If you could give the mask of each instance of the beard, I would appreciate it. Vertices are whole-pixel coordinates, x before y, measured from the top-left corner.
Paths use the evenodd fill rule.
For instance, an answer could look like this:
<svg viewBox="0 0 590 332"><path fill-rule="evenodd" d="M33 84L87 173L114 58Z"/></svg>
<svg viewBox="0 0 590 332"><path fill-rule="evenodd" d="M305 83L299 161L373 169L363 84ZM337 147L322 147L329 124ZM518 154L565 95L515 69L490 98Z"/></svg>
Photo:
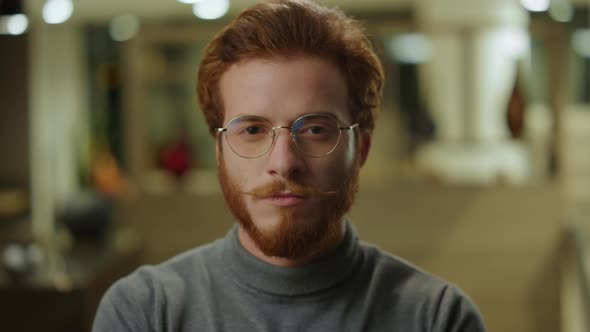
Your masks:
<svg viewBox="0 0 590 332"><path fill-rule="evenodd" d="M332 191L321 191L314 187L304 183L292 180L282 181L276 181L254 189L249 192L244 192L239 186L236 180L230 178L225 165L223 157L221 157L219 164L219 178L224 197L232 213L256 245L266 256L293 259L299 259L313 257L324 253L337 245L342 236L342 218L352 205L358 188L358 181L360 166L357 157L352 170L344 180ZM249 195L256 200L284 190L288 190L297 195L305 195L307 199L316 197L319 201L314 212L313 220L297 220L297 207L278 207L280 220L277 226L270 229L262 229L257 226L247 209L244 195Z"/></svg>

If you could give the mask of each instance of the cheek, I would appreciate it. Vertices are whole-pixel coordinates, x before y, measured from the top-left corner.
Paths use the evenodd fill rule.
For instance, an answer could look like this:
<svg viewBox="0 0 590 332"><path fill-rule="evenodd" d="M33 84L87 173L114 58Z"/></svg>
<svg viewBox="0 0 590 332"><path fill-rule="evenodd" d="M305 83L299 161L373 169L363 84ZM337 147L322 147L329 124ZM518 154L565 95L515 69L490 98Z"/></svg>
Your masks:
<svg viewBox="0 0 590 332"><path fill-rule="evenodd" d="M226 172L232 183L242 190L249 191L255 186L254 180L258 178L258 171L262 168L257 160L245 159L235 155L230 149L225 149L221 155L224 159Z"/></svg>
<svg viewBox="0 0 590 332"><path fill-rule="evenodd" d="M347 178L356 164L356 160L358 159L354 135L344 135L344 132L335 151L326 157L309 159L310 164L310 168L307 169L313 173L313 177L320 183L328 183L332 184Z"/></svg>
<svg viewBox="0 0 590 332"><path fill-rule="evenodd" d="M340 160L342 167L346 169L350 169L355 163L357 156L358 152L357 145L354 132L352 131L346 131L341 138L341 142L338 144L341 149L339 155L341 156Z"/></svg>
<svg viewBox="0 0 590 332"><path fill-rule="evenodd" d="M232 154L234 154L226 147L222 150L221 156L227 177L231 180L234 185L242 186L241 180L244 177L240 174L244 171L239 167L240 165Z"/></svg>
<svg viewBox="0 0 590 332"><path fill-rule="evenodd" d="M316 178L319 183L324 183L324 186L332 187L336 184L339 184L350 176L355 163L354 149L350 149L347 147L339 151L335 151L332 158L326 157L322 160L317 160L318 162L314 168L315 170L314 178Z"/></svg>

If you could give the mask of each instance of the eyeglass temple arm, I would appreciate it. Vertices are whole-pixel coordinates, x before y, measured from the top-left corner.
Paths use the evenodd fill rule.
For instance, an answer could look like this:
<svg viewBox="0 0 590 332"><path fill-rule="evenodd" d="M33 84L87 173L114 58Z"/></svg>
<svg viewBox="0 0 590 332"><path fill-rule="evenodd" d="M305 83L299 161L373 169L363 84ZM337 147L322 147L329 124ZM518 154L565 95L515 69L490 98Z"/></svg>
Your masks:
<svg viewBox="0 0 590 332"><path fill-rule="evenodd" d="M226 131L227 131L227 128L215 128L216 132L219 133Z"/></svg>

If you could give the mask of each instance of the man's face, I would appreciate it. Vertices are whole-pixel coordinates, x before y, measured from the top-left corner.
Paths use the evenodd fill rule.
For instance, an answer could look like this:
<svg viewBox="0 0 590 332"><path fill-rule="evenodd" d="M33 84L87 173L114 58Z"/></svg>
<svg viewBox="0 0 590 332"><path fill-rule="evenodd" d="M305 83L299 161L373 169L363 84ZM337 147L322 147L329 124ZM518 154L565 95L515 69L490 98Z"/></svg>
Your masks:
<svg viewBox="0 0 590 332"><path fill-rule="evenodd" d="M241 158L230 149L224 133L217 141L220 181L228 205L248 235L265 255L293 259L307 257L332 246L341 238L342 215L350 208L357 188L358 174L361 163L353 130L343 130L338 146L331 154L320 158L308 157L299 152L292 143L288 128L277 129L274 144L266 154L254 159ZM255 59L234 64L221 77L220 90L225 109L224 125L237 116L252 115L265 118L274 126L291 126L296 119L309 113L326 113L334 116L342 126L352 125L352 118L347 105L348 93L345 78L336 66L327 61L316 58L302 58L274 61Z"/></svg>

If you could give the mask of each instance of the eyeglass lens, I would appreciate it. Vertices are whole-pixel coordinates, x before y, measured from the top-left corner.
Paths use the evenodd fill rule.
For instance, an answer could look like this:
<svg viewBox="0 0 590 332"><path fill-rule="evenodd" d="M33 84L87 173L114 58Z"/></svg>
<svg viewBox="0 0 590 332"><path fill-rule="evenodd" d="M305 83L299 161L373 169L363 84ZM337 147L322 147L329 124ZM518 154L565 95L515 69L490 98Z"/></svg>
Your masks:
<svg viewBox="0 0 590 332"><path fill-rule="evenodd" d="M314 157L320 157L328 154L333 151L338 143L340 136L339 124L332 117L325 115L309 115L300 118L293 123L291 127L291 136L296 148L306 155ZM233 119L228 125L226 134L227 140L230 146L235 153L243 157L250 158L255 158L261 156L269 150L273 143L274 136L272 124L267 120L263 118L254 116L244 116Z"/></svg>

